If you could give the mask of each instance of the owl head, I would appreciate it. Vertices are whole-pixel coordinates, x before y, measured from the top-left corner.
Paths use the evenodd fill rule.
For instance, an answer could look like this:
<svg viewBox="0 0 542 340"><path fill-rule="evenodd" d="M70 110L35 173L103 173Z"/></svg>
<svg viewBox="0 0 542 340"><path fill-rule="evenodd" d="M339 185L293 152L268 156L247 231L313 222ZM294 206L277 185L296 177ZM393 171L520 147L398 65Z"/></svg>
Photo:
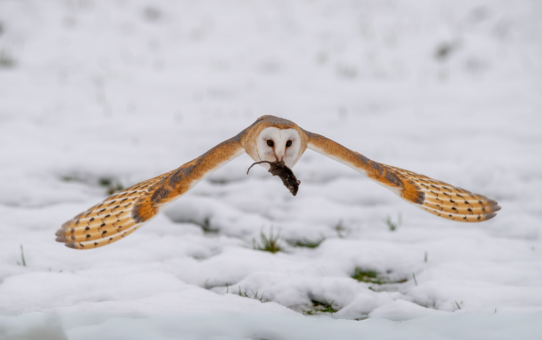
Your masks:
<svg viewBox="0 0 542 340"><path fill-rule="evenodd" d="M300 129L296 124L291 121L271 116L263 116L257 122L257 127L251 131L255 132L249 136L249 141L246 148L248 153L256 162L263 161L273 162L282 161L290 168L294 166L306 149L307 145L306 140L301 137L305 134L300 133ZM269 168L269 164L263 163L259 165Z"/></svg>

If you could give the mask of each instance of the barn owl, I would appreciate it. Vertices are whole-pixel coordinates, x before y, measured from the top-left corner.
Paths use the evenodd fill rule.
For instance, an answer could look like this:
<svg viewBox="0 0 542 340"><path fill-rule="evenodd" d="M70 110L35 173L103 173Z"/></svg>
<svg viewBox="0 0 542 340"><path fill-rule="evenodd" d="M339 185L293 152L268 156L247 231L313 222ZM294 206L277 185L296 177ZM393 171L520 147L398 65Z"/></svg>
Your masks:
<svg viewBox="0 0 542 340"><path fill-rule="evenodd" d="M291 121L273 116L263 116L234 137L222 142L199 157L174 170L142 182L115 194L63 224L56 234L56 241L65 243L67 247L78 249L88 249L100 247L119 240L132 233L155 216L164 205L176 199L188 191L206 176L245 152L255 161L282 162L290 169L296 164L307 148L315 151L350 167L389 189L403 200L439 217L462 222L480 222L493 218L500 208L495 201L448 184L416 173L373 161L357 152L353 151L326 137L304 130ZM269 163L259 163L264 167L269 168Z"/></svg>

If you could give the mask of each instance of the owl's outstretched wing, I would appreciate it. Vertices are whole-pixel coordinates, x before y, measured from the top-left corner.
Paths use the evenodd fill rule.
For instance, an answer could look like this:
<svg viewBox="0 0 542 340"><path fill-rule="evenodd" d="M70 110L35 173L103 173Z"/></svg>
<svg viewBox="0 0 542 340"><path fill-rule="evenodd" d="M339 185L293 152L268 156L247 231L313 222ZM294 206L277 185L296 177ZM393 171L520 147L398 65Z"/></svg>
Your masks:
<svg viewBox="0 0 542 340"><path fill-rule="evenodd" d="M246 131L245 130L238 135L218 145L199 157L172 171L142 182L115 194L63 224L61 228L56 232L56 241L65 243L67 247L78 249L90 249L100 247L116 241L132 233L157 214L161 206L176 199L189 190L205 176L211 173L243 153L245 149L240 141Z"/></svg>
<svg viewBox="0 0 542 340"><path fill-rule="evenodd" d="M366 174L369 178L386 187L405 200L437 216L455 221L468 222L479 222L488 220L494 217L500 208L497 202L488 198L431 178L409 171L376 162L329 139L320 135L305 131L308 138L308 148L349 166L359 172Z"/></svg>

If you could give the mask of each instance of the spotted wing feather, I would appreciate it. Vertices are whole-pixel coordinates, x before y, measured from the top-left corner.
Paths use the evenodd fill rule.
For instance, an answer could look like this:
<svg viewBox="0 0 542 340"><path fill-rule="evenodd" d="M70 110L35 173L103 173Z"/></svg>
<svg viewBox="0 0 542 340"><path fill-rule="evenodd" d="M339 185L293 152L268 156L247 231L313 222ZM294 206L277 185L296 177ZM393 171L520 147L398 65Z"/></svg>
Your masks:
<svg viewBox="0 0 542 340"><path fill-rule="evenodd" d="M395 167L376 162L329 139L320 135L305 131L308 137L308 148L347 165L364 174L378 183L386 187L405 200L424 210L440 217L456 221L467 222L479 222L492 219L500 208L497 202L486 197L416 173Z"/></svg>
<svg viewBox="0 0 542 340"><path fill-rule="evenodd" d="M100 247L119 240L132 233L156 215L163 205L176 199L186 192L204 177L219 168L244 152L240 139L243 133L218 145L201 156L172 171L142 182L113 195L70 220L64 223L56 233L56 240L71 248L80 249L90 249Z"/></svg>

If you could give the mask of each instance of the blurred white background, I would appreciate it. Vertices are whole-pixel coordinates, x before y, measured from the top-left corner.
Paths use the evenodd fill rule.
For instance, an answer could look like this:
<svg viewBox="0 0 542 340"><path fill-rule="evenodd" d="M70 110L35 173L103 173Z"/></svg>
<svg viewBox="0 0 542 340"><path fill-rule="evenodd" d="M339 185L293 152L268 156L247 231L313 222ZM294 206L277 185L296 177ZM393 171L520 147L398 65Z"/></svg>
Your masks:
<svg viewBox="0 0 542 340"><path fill-rule="evenodd" d="M496 324L522 319L525 340L542 308L540 239L542 228L542 1L317 1L196 1L0 0L0 314L7 315L0 327L13 336L10 315L52 312L64 320L62 335L84 340L83 321L66 322L67 312L155 317L159 314L278 313L286 325L280 338L292 333L288 321L328 304L335 310L331 317L363 321L345 328L374 327L375 334L397 321L428 317L412 327L426 327L435 313L446 320L458 313L528 313L530 317L497 319ZM294 170L303 185L294 199L281 184L262 169L244 175L252 161L245 155L213 174L149 224L125 240L95 251L77 252L54 242L54 232L62 223L106 197L108 191L126 187L182 165L250 125L257 117L268 114L290 119L307 130L322 134L374 160L415 171L496 199L504 209L488 223L468 225L444 221L408 205L354 171L308 151ZM357 267L408 282L392 285L373 285L351 278ZM252 243L273 227L284 251L274 254L253 249ZM395 221L401 214L403 223L392 233L383 221L388 215ZM296 247L296 243L326 239L317 248ZM243 318L232 321L241 334L248 322ZM96 337L108 327L96 321ZM21 265L20 245L24 246L26 266ZM435 334L448 335L446 327L436 327ZM457 327L473 331L461 318ZM374 320L387 320L380 329ZM343 235L335 230L340 220ZM305 329L318 327L309 321ZM508 331L519 325L509 322Z"/></svg>

